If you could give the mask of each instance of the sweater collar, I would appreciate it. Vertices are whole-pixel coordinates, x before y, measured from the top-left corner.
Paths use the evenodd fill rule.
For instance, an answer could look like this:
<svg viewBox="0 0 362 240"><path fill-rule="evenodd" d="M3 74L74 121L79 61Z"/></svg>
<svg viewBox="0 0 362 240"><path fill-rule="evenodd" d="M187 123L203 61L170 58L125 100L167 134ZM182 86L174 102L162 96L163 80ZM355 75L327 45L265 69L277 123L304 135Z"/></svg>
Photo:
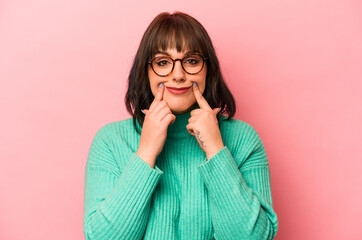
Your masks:
<svg viewBox="0 0 362 240"><path fill-rule="evenodd" d="M177 138L190 137L188 136L193 137L188 131L186 128L186 127L189 123L188 124L188 120L191 116L191 111L195 109L199 109L200 108L198 104L196 102L188 111L182 114L173 114L177 117L176 118L174 123L169 125L168 128L167 132L167 136L171 138Z"/></svg>

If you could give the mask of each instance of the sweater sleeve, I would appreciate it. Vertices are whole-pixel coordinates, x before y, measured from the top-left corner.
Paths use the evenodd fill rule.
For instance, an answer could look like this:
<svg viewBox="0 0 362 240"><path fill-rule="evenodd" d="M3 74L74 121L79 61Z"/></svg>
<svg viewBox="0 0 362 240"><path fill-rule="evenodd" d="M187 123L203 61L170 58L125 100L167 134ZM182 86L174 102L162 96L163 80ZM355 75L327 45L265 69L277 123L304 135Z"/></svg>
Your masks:
<svg viewBox="0 0 362 240"><path fill-rule="evenodd" d="M248 135L250 137L246 146L242 149L237 149L243 154L237 154L238 157L245 156L240 167L238 167L235 160L228 147L226 146L208 160L203 161L198 167L199 172L203 179L208 192L210 208L214 229L214 233L215 239L251 239L270 240L274 238L276 234L278 226L277 216L272 206L272 199L270 181L270 171L264 147L259 136L253 128L249 125Z"/></svg>
<svg viewBox="0 0 362 240"><path fill-rule="evenodd" d="M86 240L123 239L141 239L145 231L148 219L152 194L156 187L163 172L156 165L154 170L146 163L134 152L130 154L126 164L121 171L117 164L116 160L103 135L101 129L95 136L91 145L85 169L84 204L84 216L83 229Z"/></svg>

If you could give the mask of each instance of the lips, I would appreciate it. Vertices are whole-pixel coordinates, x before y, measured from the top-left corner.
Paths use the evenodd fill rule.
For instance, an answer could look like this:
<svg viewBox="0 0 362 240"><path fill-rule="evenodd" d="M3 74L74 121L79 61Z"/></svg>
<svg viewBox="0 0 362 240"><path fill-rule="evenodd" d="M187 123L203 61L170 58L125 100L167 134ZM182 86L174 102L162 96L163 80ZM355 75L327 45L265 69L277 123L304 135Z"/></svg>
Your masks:
<svg viewBox="0 0 362 240"><path fill-rule="evenodd" d="M171 87L167 87L168 89L177 90L185 90L191 88L189 87L177 88Z"/></svg>
<svg viewBox="0 0 362 240"><path fill-rule="evenodd" d="M170 87L166 87L169 92L176 95L180 95L185 93L188 92L191 87L175 88Z"/></svg>

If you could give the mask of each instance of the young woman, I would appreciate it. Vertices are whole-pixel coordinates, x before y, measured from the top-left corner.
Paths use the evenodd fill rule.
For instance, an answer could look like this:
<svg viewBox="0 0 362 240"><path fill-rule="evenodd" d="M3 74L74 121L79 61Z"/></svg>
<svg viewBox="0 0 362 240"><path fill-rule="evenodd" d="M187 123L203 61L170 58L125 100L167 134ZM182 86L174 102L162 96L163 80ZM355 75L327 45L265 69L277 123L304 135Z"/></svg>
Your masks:
<svg viewBox="0 0 362 240"><path fill-rule="evenodd" d="M274 239L278 226L277 216L272 206L270 170L263 143L254 128L248 123L232 118L235 113L235 102L223 79L212 42L204 27L194 18L182 12L171 14L165 12L160 14L151 22L143 36L131 69L125 103L132 118L107 124L96 133L89 151L85 172L84 233L87 240L98 239Z"/></svg>

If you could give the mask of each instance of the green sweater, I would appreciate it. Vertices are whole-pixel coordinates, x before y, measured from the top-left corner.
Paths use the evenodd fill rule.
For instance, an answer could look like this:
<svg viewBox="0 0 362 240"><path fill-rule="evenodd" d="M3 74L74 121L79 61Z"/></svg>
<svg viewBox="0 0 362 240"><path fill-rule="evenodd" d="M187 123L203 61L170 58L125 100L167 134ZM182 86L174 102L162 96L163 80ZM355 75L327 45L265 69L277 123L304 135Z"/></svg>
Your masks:
<svg viewBox="0 0 362 240"><path fill-rule="evenodd" d="M186 126L190 117L190 112L176 116L176 121L168 127L167 136L163 150L158 156L154 168L147 164L135 153L138 149L140 137L134 128L132 118L107 124L99 129L91 144L85 169L84 218L84 235L87 240L130 239L185 239L189 240L204 239L273 239L276 234L278 226L277 216L272 206L269 165L262 141L252 126L245 122L233 118L226 121L226 117L222 116L223 121L219 121L220 130L225 147L208 160L199 145L195 137L188 133Z"/></svg>

